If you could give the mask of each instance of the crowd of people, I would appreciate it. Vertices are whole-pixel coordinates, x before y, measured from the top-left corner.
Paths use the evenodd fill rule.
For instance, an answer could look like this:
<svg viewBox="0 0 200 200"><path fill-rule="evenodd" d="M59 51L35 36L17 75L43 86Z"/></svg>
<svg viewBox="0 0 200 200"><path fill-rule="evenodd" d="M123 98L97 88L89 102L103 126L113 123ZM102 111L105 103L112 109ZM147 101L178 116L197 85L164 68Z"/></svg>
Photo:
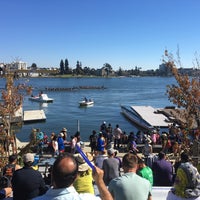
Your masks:
<svg viewBox="0 0 200 200"><path fill-rule="evenodd" d="M23 156L23 166L17 165L17 155L11 155L6 166L2 170L2 177L0 181L0 199L12 196L13 200L23 200L34 199L39 200L54 199L58 200L71 199L85 199L122 200L153 200L152 191L153 186L167 186L171 187L166 200L200 199L200 176L197 168L193 163L190 156L190 152L194 146L199 144L199 131L194 131L187 134L178 127L173 124L169 127L169 131L160 133L159 129L146 132L139 131L138 133L130 132L128 136L117 123L113 129L110 123L103 122L98 131L93 130L89 138L91 151L83 154L77 150L77 145L82 149L80 132L77 132L68 140L67 128L63 128L59 134L52 133L49 137L44 133L38 129L33 131L31 138L35 140L37 154L44 154L44 149L54 157L55 161L49 169L49 178L47 183L40 172L33 167L35 158L33 153L28 153ZM154 145L158 144L162 147L158 153L154 153ZM123 157L119 157L118 152L124 149ZM6 177L8 185L1 183L4 177ZM174 161L168 159L170 154L173 154ZM143 144L141 149L138 148L137 144Z"/></svg>
<svg viewBox="0 0 200 200"><path fill-rule="evenodd" d="M75 146L77 145L81 146L80 133L78 130L73 136L72 134L68 140L68 135L67 130L66 128L62 128L62 130L57 134L54 132L51 133L49 137L45 132L44 132L39 129L33 129L31 135L30 134L30 139L35 145L37 154L41 155L44 153L51 153L53 157L54 156L58 156L59 154L64 152L67 151L70 153L75 153Z"/></svg>

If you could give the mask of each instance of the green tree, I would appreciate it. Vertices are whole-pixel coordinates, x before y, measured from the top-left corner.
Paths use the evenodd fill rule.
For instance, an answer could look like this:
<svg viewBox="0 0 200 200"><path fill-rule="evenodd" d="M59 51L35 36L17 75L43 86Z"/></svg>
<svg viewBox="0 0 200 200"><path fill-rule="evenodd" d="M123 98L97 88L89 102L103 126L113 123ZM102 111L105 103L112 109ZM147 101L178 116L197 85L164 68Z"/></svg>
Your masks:
<svg viewBox="0 0 200 200"><path fill-rule="evenodd" d="M119 69L117 73L118 76L123 76L123 71L121 67L119 67Z"/></svg>
<svg viewBox="0 0 200 200"><path fill-rule="evenodd" d="M140 74L141 67L139 67L135 66L135 70L133 71L135 71L135 75L137 76L141 75Z"/></svg>
<svg viewBox="0 0 200 200"><path fill-rule="evenodd" d="M91 74L90 71L91 71L89 67L85 67L84 66L83 71L85 75L90 75Z"/></svg>
<svg viewBox="0 0 200 200"><path fill-rule="evenodd" d="M109 76L109 75L112 71L112 67L109 63L105 63L103 67L106 72L106 75Z"/></svg>
<svg viewBox="0 0 200 200"><path fill-rule="evenodd" d="M83 72L82 66L82 63L78 61L77 62L76 66L76 70L75 70L77 75L85 74Z"/></svg>
<svg viewBox="0 0 200 200"><path fill-rule="evenodd" d="M31 69L36 70L37 70L37 64L36 63L32 63L31 68Z"/></svg>
<svg viewBox="0 0 200 200"><path fill-rule="evenodd" d="M181 66L179 53L177 53L177 62L174 58L172 54L169 54L167 50L165 52L164 61L166 65L171 71L176 80L177 84L169 85L167 87L167 92L169 100L179 107L180 108L184 108L185 110L185 117L187 120L187 124L184 125L188 127L186 128L193 128L194 122L194 120L199 128L200 126L200 111L199 113L200 106L199 108L200 102L200 81L198 76L198 78L196 77L192 78L190 77L186 74L180 74L177 68L175 63L176 63L180 66Z"/></svg>
<svg viewBox="0 0 200 200"><path fill-rule="evenodd" d="M68 74L70 70L69 69L69 64L68 59L65 59L65 63L64 66L65 70L64 68L65 74Z"/></svg>
<svg viewBox="0 0 200 200"><path fill-rule="evenodd" d="M61 58L60 65L60 74L64 74L64 63L62 59Z"/></svg>

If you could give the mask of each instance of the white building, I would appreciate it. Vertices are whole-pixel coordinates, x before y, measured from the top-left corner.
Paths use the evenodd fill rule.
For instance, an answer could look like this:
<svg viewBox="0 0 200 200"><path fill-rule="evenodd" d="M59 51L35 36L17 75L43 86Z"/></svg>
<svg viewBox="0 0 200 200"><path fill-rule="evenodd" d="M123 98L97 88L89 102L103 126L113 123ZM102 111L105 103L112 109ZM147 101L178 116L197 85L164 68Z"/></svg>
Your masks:
<svg viewBox="0 0 200 200"><path fill-rule="evenodd" d="M21 61L17 61L10 64L8 64L5 66L11 69L9 70L27 70L27 63Z"/></svg>

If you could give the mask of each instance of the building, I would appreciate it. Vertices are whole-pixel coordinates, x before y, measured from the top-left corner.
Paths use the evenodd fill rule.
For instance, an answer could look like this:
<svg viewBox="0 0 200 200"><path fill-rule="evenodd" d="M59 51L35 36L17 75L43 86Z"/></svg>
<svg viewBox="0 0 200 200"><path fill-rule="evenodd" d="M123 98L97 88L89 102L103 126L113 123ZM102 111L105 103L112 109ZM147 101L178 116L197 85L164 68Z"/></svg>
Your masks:
<svg viewBox="0 0 200 200"><path fill-rule="evenodd" d="M159 64L159 74L162 76L171 76L172 75L171 71L168 66L164 63L163 62L160 66Z"/></svg>
<svg viewBox="0 0 200 200"><path fill-rule="evenodd" d="M20 61L15 61L17 62L13 62L9 64L6 64L6 68L12 70L27 70L27 63Z"/></svg>

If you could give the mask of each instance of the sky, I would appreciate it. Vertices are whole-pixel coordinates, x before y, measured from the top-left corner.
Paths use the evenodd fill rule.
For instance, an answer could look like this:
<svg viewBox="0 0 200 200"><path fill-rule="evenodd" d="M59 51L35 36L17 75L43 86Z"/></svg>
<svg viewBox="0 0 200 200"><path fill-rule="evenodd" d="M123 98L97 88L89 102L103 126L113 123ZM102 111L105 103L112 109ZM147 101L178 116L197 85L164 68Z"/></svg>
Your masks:
<svg viewBox="0 0 200 200"><path fill-rule="evenodd" d="M75 68L77 60L82 63L82 67L101 68L105 63L109 63L114 70L123 69L133 69L137 66L143 70L158 69L162 61L165 49L172 53L175 58L178 50L181 58L182 67L186 68L190 67L194 67L195 59L199 58L200 50L200 28L199 24L200 16L200 0L93 0L0 0L1 15L0 20L0 63L9 63L18 60L25 61L29 67L32 63L36 63L38 67L59 67L61 59L68 59L71 68Z"/></svg>

